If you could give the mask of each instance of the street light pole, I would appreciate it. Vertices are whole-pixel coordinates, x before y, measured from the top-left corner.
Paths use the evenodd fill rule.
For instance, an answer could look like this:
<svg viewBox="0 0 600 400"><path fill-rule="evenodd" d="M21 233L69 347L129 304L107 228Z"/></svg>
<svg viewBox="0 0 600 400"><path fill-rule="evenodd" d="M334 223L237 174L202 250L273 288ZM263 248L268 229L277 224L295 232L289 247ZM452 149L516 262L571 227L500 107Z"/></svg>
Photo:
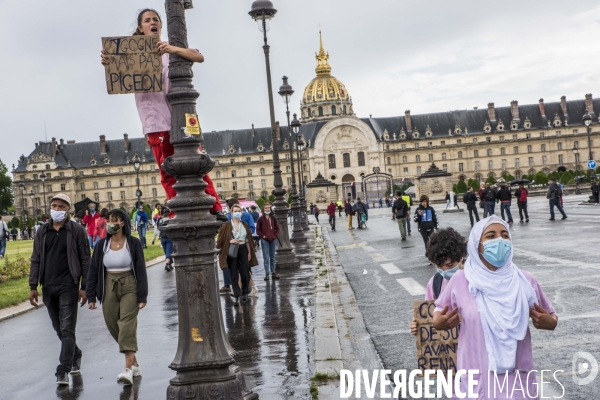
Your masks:
<svg viewBox="0 0 600 400"><path fill-rule="evenodd" d="M43 191L44 209L44 215L47 215L46 199L45 192L45 182L47 175L42 171L41 175L40 173L40 177L43 187ZM43 221L43 218L42 219Z"/></svg>
<svg viewBox="0 0 600 400"><path fill-rule="evenodd" d="M202 133L186 129L186 122L193 118L197 127L196 100L199 95L192 85L192 62L176 54L170 54L169 75L171 87L167 95L171 108L172 119L170 141L174 148L174 155L167 157L162 164L163 171L176 178L176 196L167 201L167 205L176 215L161 229L174 243L174 260L177 293L179 330L177 350L174 358L169 367L177 372L171 380L165 396L169 400L206 399L233 400L248 400L259 399L257 395L246 389L244 376L233 358L235 352L229 343L225 331L218 288L218 277L215 256L215 232L221 224L209 212L216 199L205 192L207 185L203 178L216 164L207 153L198 150L203 140ZM191 0L166 0L165 5L168 24L168 42L175 47L188 48L185 9L193 7Z"/></svg>
<svg viewBox="0 0 600 400"><path fill-rule="evenodd" d="M21 222L22 226L21 231L21 238L23 241L24 237L23 233L24 233L26 229L26 213L24 199L25 187L24 182L21 181L19 184L19 188L21 191L21 205L22 209L21 214Z"/></svg>
<svg viewBox="0 0 600 400"><path fill-rule="evenodd" d="M35 194L33 190L31 190L29 194L30 197L32 202L32 216L35 218L35 206L34 202ZM35 219L33 220L35 221Z"/></svg>
<svg viewBox="0 0 600 400"><path fill-rule="evenodd" d="M278 221L280 221L280 233L278 239L276 258L276 265L282 268L291 268L299 266L299 262L293 252L289 238L287 219L288 210L287 203L284 198L286 191L283 187L283 183L281 175L277 135L278 131L275 120L270 66L269 53L270 47L267 41L267 33L270 28L270 22L277 11L273 6L272 2L268 0L255 0L252 4L249 14L257 23L259 31L263 34L264 43L263 47L265 58L267 79L269 104L272 133L273 161L274 187L272 193L276 198L274 203L275 207L275 214Z"/></svg>
<svg viewBox="0 0 600 400"><path fill-rule="evenodd" d="M142 193L140 189L139 171L141 167L141 163L139 157L136 152L135 156L132 161L134 168L136 172L136 182L137 186L136 195L138 200L135 208L139 208L142 203L141 204L141 199Z"/></svg>
<svg viewBox="0 0 600 400"><path fill-rule="evenodd" d="M293 119L291 123L291 126L296 138L296 144L298 167L299 200L298 198L300 216L301 214L301 226L303 231L309 230L307 217L305 204L304 187L304 182L302 174L302 153L305 144L299 135L299 132L301 124L297 118L297 114L293 114Z"/></svg>
<svg viewBox="0 0 600 400"><path fill-rule="evenodd" d="M301 223L301 219L300 206L298 202L299 195L298 197L296 186L295 172L293 148L295 142L292 135L292 127L290 123L290 117L289 104L291 96L294 92L292 88L287 82L288 78L284 75L283 79L283 84L278 92L282 97L286 106L286 112L288 127L288 131L290 138L289 148L291 171L291 189L292 207L293 226L292 235L290 241L293 242L307 242Z"/></svg>
<svg viewBox="0 0 600 400"><path fill-rule="evenodd" d="M588 142L589 156L588 160L593 160L592 150L591 137L591 128L592 118L587 109L582 119L587 129L587 138Z"/></svg>
<svg viewBox="0 0 600 400"><path fill-rule="evenodd" d="M574 146L572 150L574 154L575 158L576 176L575 175L576 190L576 194L581 194L579 179L578 169L579 161L579 152L577 144L574 144Z"/></svg>

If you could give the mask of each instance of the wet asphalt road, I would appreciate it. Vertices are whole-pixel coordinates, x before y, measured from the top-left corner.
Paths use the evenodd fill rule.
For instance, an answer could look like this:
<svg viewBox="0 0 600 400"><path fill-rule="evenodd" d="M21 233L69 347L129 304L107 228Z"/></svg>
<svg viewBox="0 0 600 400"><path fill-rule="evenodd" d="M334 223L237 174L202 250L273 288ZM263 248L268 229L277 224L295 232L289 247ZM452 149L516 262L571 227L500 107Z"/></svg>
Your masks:
<svg viewBox="0 0 600 400"><path fill-rule="evenodd" d="M59 353L59 342L52 328L45 307L0 323L0 359L2 363L0 378L0 399L91 399L95 400L116 399L164 399L169 381L176 374L167 367L172 361L177 347L178 327L174 274L165 272L161 263L148 269L149 285L148 306L138 314L138 359L143 371L143 378L136 378L133 386L122 386L116 382L116 376L123 368L124 358L118 351L118 347L106 329L101 310L88 310L87 305L80 309L77 327L77 342L83 353L81 376L72 376L70 388L57 388L54 375ZM302 248L299 252L302 266L295 270L279 271L281 279L274 284L263 281L262 252L258 251L260 265L253 268L254 278L260 290L249 306L235 307L229 295L221 296L224 321L230 343L237 352L235 359L244 372L248 386L263 399L309 399L310 377L314 374L312 325L314 320L314 276L311 253Z"/></svg>
<svg viewBox="0 0 600 400"><path fill-rule="evenodd" d="M563 399L600 399L600 375L588 386L578 386L573 383L571 372L574 353L581 351L589 352L600 362L600 313L597 306L600 300L600 207L575 205L588 196L570 196L564 198L567 220L548 221L549 215L547 200L540 198L530 199L530 224L518 223L518 212L513 204L513 217L516 222L511 229L515 246L515 263L535 276L552 302L559 316L559 323L555 332L539 331L531 326L535 361L538 370L563 370L567 372L556 375L567 391ZM404 369L413 370L416 366L415 341L408 328L412 315L412 302L425 296L421 291L435 272L435 267L427 265L424 255L424 244L415 224L412 224L412 234L406 242L401 242L397 223L391 220L391 209L371 210L367 230L348 230L346 217L337 218L337 231L329 233L338 251L340 260L353 290L367 328L385 367L392 370ZM451 226L467 237L470 231L468 213L442 213L445 205L434 205L442 228ZM545 397L560 396L562 391L557 384L545 387ZM416 294L412 295L407 289L413 290ZM403 285L396 280L402 279Z"/></svg>

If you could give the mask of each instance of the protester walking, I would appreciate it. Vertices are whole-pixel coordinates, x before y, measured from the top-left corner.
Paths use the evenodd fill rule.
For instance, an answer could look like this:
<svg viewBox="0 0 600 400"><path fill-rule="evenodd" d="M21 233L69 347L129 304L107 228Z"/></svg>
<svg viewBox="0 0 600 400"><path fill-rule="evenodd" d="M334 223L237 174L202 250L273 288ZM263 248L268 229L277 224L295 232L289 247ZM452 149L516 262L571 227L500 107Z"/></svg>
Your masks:
<svg viewBox="0 0 600 400"><path fill-rule="evenodd" d="M426 255L428 244L429 239L434 230L439 229L438 221L435 210L429 205L429 197L426 195L422 195L420 198L420 204L417 208L415 213L414 220L418 225L418 229L423 239L425 247L425 255Z"/></svg>
<svg viewBox="0 0 600 400"><path fill-rule="evenodd" d="M510 208L511 206L511 201L512 195L509 189L506 184L502 184L497 196L500 201L502 219L508 222L510 226L513 222L513 220ZM506 218L504 217L506 212Z"/></svg>
<svg viewBox="0 0 600 400"><path fill-rule="evenodd" d="M407 219L409 216L409 208L407 203L402 197L402 192L398 191L397 194L397 199L394 203L392 207L392 212L393 212L399 228L401 236L401 241L406 241L407 232L406 223Z"/></svg>
<svg viewBox="0 0 600 400"><path fill-rule="evenodd" d="M29 277L30 293L29 300L33 306L38 307L38 294L37 287L41 284L43 291L43 300L55 331L61 343L61 349L59 359L60 363L57 367L55 376L59 385L69 385L68 373L75 374L80 373L82 353L76 343L77 306L79 301L82 307L87 302L86 291L86 282L90 258L90 248L86 229L66 217L71 205L71 199L66 195L61 193L54 196L50 201L51 219L38 230L33 246L33 250L30 261L30 273ZM44 334L42 329L37 334Z"/></svg>
<svg viewBox="0 0 600 400"><path fill-rule="evenodd" d="M353 226L353 217L354 213L353 208L351 201L351 199L348 199L345 205L345 211L348 218L348 227L350 230L354 229Z"/></svg>
<svg viewBox="0 0 600 400"><path fill-rule="evenodd" d="M555 330L558 321L554 308L537 281L530 273L519 269L513 262L514 247L508 224L496 216L491 216L477 223L471 231L467 246L468 256L463 270L456 272L435 302L433 325L437 331L452 329L461 323L458 343L457 370L480 370L474 392L478 398L486 399L496 382L500 382L504 389L527 386L521 392L519 399L538 399L535 373L529 374L535 370L529 326L530 316L536 329ZM510 394L504 393L497 398L512 398Z"/></svg>
<svg viewBox="0 0 600 400"><path fill-rule="evenodd" d="M13 227L10 232L12 237L12 240L15 241L17 240L18 230L14 227Z"/></svg>
<svg viewBox="0 0 600 400"><path fill-rule="evenodd" d="M329 219L329 223L332 230L333 231L335 231L336 210L336 205L332 200L328 206L327 208L327 212Z"/></svg>
<svg viewBox="0 0 600 400"><path fill-rule="evenodd" d="M169 77L169 65L170 53L193 63L204 63L204 57L197 49L176 47L160 40L157 44L159 54L162 58L162 74L164 86L164 91L149 93L135 93L134 96L143 131L148 143L151 147L160 172L161 182L169 200L175 196L176 192L173 186L176 182L175 177L167 174L162 167L164 160L174 154L174 148L170 141L171 119L171 107L167 99L171 84ZM162 26L162 20L159 13L152 9L147 8L140 11L137 18L136 30L132 35L157 35L161 38ZM203 179L208 185L205 189L205 193L217 199L210 210L211 214L216 215L217 220L225 221L227 217L223 214L218 194L210 177L206 174ZM110 57L101 50L101 63L107 67L110 63Z"/></svg>
<svg viewBox="0 0 600 400"><path fill-rule="evenodd" d="M133 385L133 378L143 375L136 355L138 351L137 334L137 320L139 311L146 306L148 293L148 282L144 254L141 242L131 235L131 225L127 213L119 209L113 209L108 214L107 237L100 241L91 261L87 282L87 293L90 311L96 309L96 300L102 304L102 309L105 322L110 334L118 344L120 352L124 354L125 364L123 371L117 375L117 381L126 385Z"/></svg>
<svg viewBox="0 0 600 400"><path fill-rule="evenodd" d="M600 185L597 181L593 181L591 186L591 190L593 199L593 201L597 207L598 206L600 202Z"/></svg>
<svg viewBox="0 0 600 400"><path fill-rule="evenodd" d="M337 203L337 207L339 215L339 217L343 216L341 214L344 207L343 208L343 204L341 200L342 199L338 199Z"/></svg>
<svg viewBox="0 0 600 400"><path fill-rule="evenodd" d="M316 220L317 224L319 224L319 217L320 211L317 205L314 205L313 210L313 214Z"/></svg>
<svg viewBox="0 0 600 400"><path fill-rule="evenodd" d="M446 210L450 207L451 203L451 197L448 191L447 190L445 196L446 206Z"/></svg>
<svg viewBox="0 0 600 400"><path fill-rule="evenodd" d="M152 219L154 227L153 229L154 231L152 242L152 245L154 245L157 238L160 240L161 231L158 229L158 225L157 223L159 218L161 218L162 214L162 208L163 208L160 204L156 204L155 208L152 213Z"/></svg>
<svg viewBox="0 0 600 400"><path fill-rule="evenodd" d="M256 206L254 205L253 204L250 208L250 214L255 224L257 223L259 216L260 218L260 214L258 211Z"/></svg>
<svg viewBox="0 0 600 400"><path fill-rule="evenodd" d="M454 207L458 208L459 210L461 209L458 203L458 197L457 193L453 193L453 197Z"/></svg>
<svg viewBox="0 0 600 400"><path fill-rule="evenodd" d="M408 212L406 222L407 228L407 232L408 236L411 236L411 208L413 205L412 201L412 197L405 192L401 191L402 194L401 197L407 204L408 206Z"/></svg>
<svg viewBox="0 0 600 400"><path fill-rule="evenodd" d="M562 221L568 218L562 207L560 203L561 198L563 193L561 188L558 185L553 179L549 179L549 184L547 194L547 199L549 199L550 213L550 220L555 220L555 216L554 207L556 207L562 215Z"/></svg>
<svg viewBox="0 0 600 400"><path fill-rule="evenodd" d="M516 189L514 195L517 199L517 204L519 212L520 219L520 223L524 223L524 214L525 216L525 222L527 223L529 222L529 218L528 214L527 205L528 190L525 188L523 183L519 183L518 189Z"/></svg>
<svg viewBox="0 0 600 400"><path fill-rule="evenodd" d="M108 209L104 207L100 212L100 217L96 220L95 225L93 243L93 248L95 248L96 244L102 239L106 237L107 233L106 229L107 225Z"/></svg>
<svg viewBox="0 0 600 400"><path fill-rule="evenodd" d="M490 216L494 214L495 204L498 198L498 194L495 188L491 187L489 183L486 183L482 195L482 200L485 201L486 212L485 215Z"/></svg>
<svg viewBox="0 0 600 400"><path fill-rule="evenodd" d="M143 205L139 204L139 208L134 217L135 224L138 235L144 249L147 248L146 241L146 234L149 220L147 214L144 210Z"/></svg>
<svg viewBox="0 0 600 400"><path fill-rule="evenodd" d="M362 230L361 225L362 221L360 219L362 214L366 215L365 216L365 221L368 220L368 209L366 204L362 202L360 197L358 197L356 203L352 206L353 212L357 215L358 223L358 228Z"/></svg>
<svg viewBox="0 0 600 400"><path fill-rule="evenodd" d="M7 239L9 238L10 233L7 226L6 222L2 220L2 216L0 216L0 258L3 259L5 255L7 243Z"/></svg>
<svg viewBox="0 0 600 400"><path fill-rule="evenodd" d="M473 227L475 222L473 216L474 215L477 223L479 219L477 208L477 204L478 202L477 197L473 191L473 189L470 185L467 192L463 197L463 202L466 204L469 215L471 227Z"/></svg>
<svg viewBox="0 0 600 400"><path fill-rule="evenodd" d="M173 270L173 259L172 255L173 251L173 241L169 238L165 232L160 232L159 239L165 255L165 271L169 272ZM165 227L168 225L170 218L170 209L165 206L161 208L162 215L158 218L156 224L159 231L161 227Z"/></svg>
<svg viewBox="0 0 600 400"><path fill-rule="evenodd" d="M255 252L254 243L252 239L252 233L248 225L241 220L242 216L242 208L239 204L235 204L231 209L232 218L230 222L222 224L219 230L216 244L216 248L220 249L219 260L221 269L229 269L235 299L234 306L239 305L239 298L241 297L243 303L246 303L248 294L250 293L249 287L250 279L250 268L258 264Z"/></svg>
<svg viewBox="0 0 600 400"><path fill-rule="evenodd" d="M100 216L96 209L96 203L90 203L87 208L84 216L82 220L83 224L87 227L88 238L90 246L93 250L94 246L94 242L95 226L96 221Z"/></svg>
<svg viewBox="0 0 600 400"><path fill-rule="evenodd" d="M263 204L263 215L258 218L256 229L257 234L260 238L265 272L265 276L264 280L268 281L270 276L274 280L280 279L276 272L276 265L275 261L276 247L280 230L278 222L276 218L271 212L272 205L269 201Z"/></svg>

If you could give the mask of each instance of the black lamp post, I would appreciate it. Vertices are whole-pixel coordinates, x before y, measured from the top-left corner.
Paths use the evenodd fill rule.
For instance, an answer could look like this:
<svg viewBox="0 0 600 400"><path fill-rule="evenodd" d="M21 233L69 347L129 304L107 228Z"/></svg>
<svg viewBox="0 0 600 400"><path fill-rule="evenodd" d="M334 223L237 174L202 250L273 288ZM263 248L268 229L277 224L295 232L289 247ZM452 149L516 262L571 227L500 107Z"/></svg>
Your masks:
<svg viewBox="0 0 600 400"><path fill-rule="evenodd" d="M294 156L293 152L294 142L292 134L292 127L290 124L290 117L289 104L291 96L294 92L291 86L287 83L288 78L284 75L283 80L283 84L278 92L282 97L283 100L286 105L286 113L288 126L288 130L290 138L289 148L291 171L291 189L293 226L292 235L290 241L293 242L307 242L301 224L301 219L300 206L298 202L298 195L296 185L294 160Z"/></svg>
<svg viewBox="0 0 600 400"><path fill-rule="evenodd" d="M578 170L579 162L579 152L577 144L574 144L574 146L572 150L574 154L575 158L576 176L575 175L576 190L576 194L581 194L579 178Z"/></svg>
<svg viewBox="0 0 600 400"><path fill-rule="evenodd" d="M293 119L291 122L291 127L296 138L297 159L298 163L298 174L299 192L299 196L298 200L299 206L301 226L303 231L307 231L309 229L308 224L305 204L304 187L304 183L302 175L302 151L304 148L304 143L299 135L299 132L301 125L300 121L297 118L297 114L293 114Z"/></svg>
<svg viewBox="0 0 600 400"><path fill-rule="evenodd" d="M591 139L591 129L592 117L588 112L587 109L582 119L587 129L587 136L588 142L589 156L588 160L593 160L592 150Z"/></svg>
<svg viewBox="0 0 600 400"><path fill-rule="evenodd" d="M135 155L131 162L133 165L136 172L136 186L137 184L136 196L138 200L136 204L136 208L139 208L142 203L141 204L141 199L142 193L140 189L139 171L141 167L141 163L138 155L136 153Z"/></svg>
<svg viewBox="0 0 600 400"><path fill-rule="evenodd" d="M32 202L32 215L35 219L35 204L34 202L35 194L33 190L31 190L29 194L30 197Z"/></svg>
<svg viewBox="0 0 600 400"><path fill-rule="evenodd" d="M25 232L26 228L26 224L27 214L26 212L24 200L25 188L24 182L21 181L19 184L19 188L21 191L21 208L22 206L21 219L22 226L21 233L21 238L24 239L24 237L23 233Z"/></svg>
<svg viewBox="0 0 600 400"><path fill-rule="evenodd" d="M45 181L47 177L47 176L42 170L42 173L40 175L40 179L42 183L43 187L43 192L44 206L44 210L43 214L46 215L47 215L46 199L45 192Z"/></svg>
<svg viewBox="0 0 600 400"><path fill-rule="evenodd" d="M269 51L270 47L267 41L267 33L270 28L270 22L277 11L273 6L272 2L268 0L255 0L252 4L249 14L257 23L259 31L263 34L264 43L263 48L265 56L270 114L272 133L273 161L274 189L272 193L276 198L274 203L276 217L280 222L280 233L278 242L276 264L281 268L287 268L299 266L299 263L292 249L290 242L287 221L287 216L288 212L287 203L284 198L286 191L283 187L279 157L277 130L274 112L273 95L269 56Z"/></svg>
<svg viewBox="0 0 600 400"><path fill-rule="evenodd" d="M380 196L378 176L380 172L380 168L378 167L374 167L373 169L373 173L377 174L376 175L377 196L377 202L379 202Z"/></svg>
<svg viewBox="0 0 600 400"><path fill-rule="evenodd" d="M198 151L203 139L202 133L186 134L186 114L197 119L195 104L199 94L194 88L192 81L192 62L176 54L170 54L169 75L171 87L167 95L171 108L172 121L170 141L175 150L173 155L165 159L162 165L164 171L175 178L177 195L168 201L167 206L176 214L162 230L174 243L174 262L176 278L179 330L177 351L169 367L177 372L166 391L167 400L208 399L233 400L257 400L257 395L247 390L243 374L233 358L235 352L229 343L225 332L220 301L217 268L215 260L215 232L221 224L209 212L216 199L205 193L206 183L203 178L215 165L209 154ZM177 47L188 48L185 10L192 7L192 0L167 0L165 4L168 27L168 42Z"/></svg>

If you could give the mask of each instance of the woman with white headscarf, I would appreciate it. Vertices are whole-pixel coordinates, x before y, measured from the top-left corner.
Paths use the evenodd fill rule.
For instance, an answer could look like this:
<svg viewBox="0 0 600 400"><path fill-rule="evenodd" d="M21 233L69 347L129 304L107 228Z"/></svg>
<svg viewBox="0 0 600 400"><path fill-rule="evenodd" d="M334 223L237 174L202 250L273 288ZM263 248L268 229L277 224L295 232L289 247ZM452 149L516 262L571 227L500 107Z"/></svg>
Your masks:
<svg viewBox="0 0 600 400"><path fill-rule="evenodd" d="M436 301L433 324L437 330L452 329L461 322L457 358L457 369L479 370L478 383L475 390L479 399L538 399L538 393L534 371L528 376L528 372L535 370L529 326L529 316L537 329L554 330L558 321L554 308L534 277L528 272L520 270L513 262L513 248L508 223L493 215L475 224L470 234L468 245L468 257L463 271L458 271ZM466 379L461 380L462 393L466 391ZM494 371L499 383L495 384ZM504 383L506 373L508 385Z"/></svg>

